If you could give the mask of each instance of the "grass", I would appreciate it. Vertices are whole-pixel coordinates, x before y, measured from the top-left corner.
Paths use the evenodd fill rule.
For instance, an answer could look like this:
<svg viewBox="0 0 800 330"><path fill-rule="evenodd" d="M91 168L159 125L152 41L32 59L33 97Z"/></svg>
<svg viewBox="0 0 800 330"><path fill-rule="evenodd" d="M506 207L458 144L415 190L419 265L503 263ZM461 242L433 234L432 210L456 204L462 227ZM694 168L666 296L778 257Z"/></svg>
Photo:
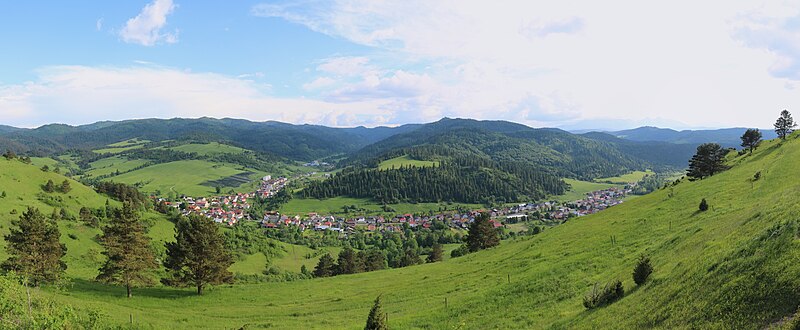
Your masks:
<svg viewBox="0 0 800 330"><path fill-rule="evenodd" d="M127 147L144 144L151 142L152 141L142 139L134 138L135 139L131 139L111 144L108 145L108 147L114 148Z"/></svg>
<svg viewBox="0 0 800 330"><path fill-rule="evenodd" d="M113 177L113 181L131 184L138 184L142 192L161 192L161 194L167 194L171 192L193 196L209 196L215 194L215 188L210 186L202 185L207 181L217 180L247 171L238 166L216 163L200 160L185 160L153 165L145 168ZM252 176L257 177L263 176L263 173L259 172ZM225 187L232 188L239 191L239 187Z"/></svg>
<svg viewBox="0 0 800 330"><path fill-rule="evenodd" d="M122 157L114 156L101 159L94 162L90 163L90 169L86 172L93 176L109 175L115 173L116 171L125 172L148 163L146 160L140 159L129 160Z"/></svg>
<svg viewBox="0 0 800 330"><path fill-rule="evenodd" d="M231 272L236 273L248 275L261 274L266 269L267 261L266 256L262 253L257 253L251 255L245 256L244 259L236 261L229 269Z"/></svg>
<svg viewBox="0 0 800 330"><path fill-rule="evenodd" d="M280 208L280 212L284 214L301 215L314 212L321 214L343 214L343 207L354 205L367 211L365 211L351 213L354 215L403 214L407 213L420 214L431 212L438 212L440 208L450 210L458 208L475 209L483 208L480 204L465 204L455 203L451 204L443 203L400 203L387 205L395 211L393 212L384 212L382 208L383 205L367 199L361 198L339 197L324 199L303 198L297 196L291 200Z"/></svg>
<svg viewBox="0 0 800 330"><path fill-rule="evenodd" d="M379 169L383 170L386 169L399 168L402 166L429 167L439 166L439 161L424 161L411 159L408 155L404 155L390 159L384 161L379 164Z"/></svg>
<svg viewBox="0 0 800 330"><path fill-rule="evenodd" d="M116 147L97 149L93 150L94 153L101 154L116 154L121 153L128 150L139 149L143 147L143 145L130 145L132 146L122 147Z"/></svg>
<svg viewBox="0 0 800 330"><path fill-rule="evenodd" d="M169 149L188 153L196 153L202 156L207 156L217 154L223 154L227 153L238 154L244 152L245 150L241 148L215 142L212 142L207 144L199 144L197 143L185 144L178 146L169 148Z"/></svg>
<svg viewBox="0 0 800 330"><path fill-rule="evenodd" d="M594 215L577 218L533 236L503 242L499 247L438 263L328 278L279 283L224 285L209 289L204 296L193 296L192 289L152 288L135 290L133 299L124 298L124 288L74 279L73 285L61 290L47 290L60 303L100 310L111 325L125 326L132 318L135 329L200 328L361 329L375 297L382 294L390 327L397 329L515 329L550 328L555 329L640 328L764 329L794 312L800 299L800 244L798 239L800 211L796 208L800 186L795 165L800 161L800 142L793 135L787 142L766 141L755 154L734 159L734 168L704 180L683 183L624 203ZM587 312L581 300L595 283L604 283L616 279L622 280L627 295L610 305ZM636 286L631 279L631 272L640 254L649 255L655 270L647 284ZM699 213L696 206L703 197L707 199L712 209ZM752 181L753 174L761 170L761 180Z"/></svg>
<svg viewBox="0 0 800 330"><path fill-rule="evenodd" d="M563 180L571 186L569 191L562 195L552 196L556 200L568 202L578 200L585 198L587 193L595 191L607 189L613 187L617 187L622 186L618 184L583 181L572 179L565 179Z"/></svg>
<svg viewBox="0 0 800 330"><path fill-rule="evenodd" d="M602 183L607 183L622 184L622 185L630 183L634 183L639 181L643 179L647 175L651 175L655 173L650 170L645 171L636 171L626 174L614 177L600 178L594 180L595 182Z"/></svg>

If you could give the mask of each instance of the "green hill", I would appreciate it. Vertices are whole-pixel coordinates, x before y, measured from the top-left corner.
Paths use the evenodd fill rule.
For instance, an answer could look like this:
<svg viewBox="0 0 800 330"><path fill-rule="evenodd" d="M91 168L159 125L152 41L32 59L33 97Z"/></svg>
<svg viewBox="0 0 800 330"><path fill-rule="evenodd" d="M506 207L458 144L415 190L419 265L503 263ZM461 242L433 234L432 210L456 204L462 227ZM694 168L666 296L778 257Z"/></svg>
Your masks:
<svg viewBox="0 0 800 330"><path fill-rule="evenodd" d="M361 328L374 298L382 293L391 328L545 328L568 329L612 328L682 328L763 329L794 313L800 300L800 249L797 198L800 187L795 166L800 160L800 143L794 134L787 142L769 141L753 154L731 158L732 169L701 181L685 182L633 200L595 215L574 219L536 236L503 242L500 247L439 263L367 273L285 283L269 283L216 287L204 296L192 296L191 291L158 287L141 291L132 299L124 299L121 288L81 282L55 295L61 302L100 309L112 323L125 324L131 317L138 328L282 328L354 329ZM581 300L594 284L616 279L622 280L626 294L622 299L602 308L586 311ZM639 255L648 253L656 269L648 283L636 287L631 278L632 270ZM697 206L704 197L712 207L707 212L698 212ZM760 179L754 181L754 174L760 172Z"/></svg>
<svg viewBox="0 0 800 330"><path fill-rule="evenodd" d="M5 191L6 197L0 199L0 236L7 235L12 220L18 219L20 214L29 206L38 208L46 215L50 215L54 209L64 209L71 215L77 217L81 207L100 208L105 206L107 200L111 206L117 206L121 204L105 196L98 194L92 189L62 175L51 172L44 172L37 166L25 164L16 160L9 161L0 157L0 191ZM87 279L94 278L102 261L101 248L95 237L101 230L86 226L79 221L60 220L61 240L66 244L68 252L65 258L68 265L67 275L74 278ZM142 217L152 224L149 235L161 246L165 240L172 240L173 234L172 224L159 214L148 212ZM70 183L71 190L67 193L43 193L42 186L50 179L57 185L67 179ZM4 240L0 240L0 261L7 258Z"/></svg>

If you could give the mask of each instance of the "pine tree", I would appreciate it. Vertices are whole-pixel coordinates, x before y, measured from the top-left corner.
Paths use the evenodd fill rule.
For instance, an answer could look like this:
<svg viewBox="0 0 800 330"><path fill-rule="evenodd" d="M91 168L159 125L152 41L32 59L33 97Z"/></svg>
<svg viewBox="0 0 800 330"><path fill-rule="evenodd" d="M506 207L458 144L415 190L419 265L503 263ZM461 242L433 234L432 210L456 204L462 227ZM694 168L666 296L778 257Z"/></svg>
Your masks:
<svg viewBox="0 0 800 330"><path fill-rule="evenodd" d="M441 244L436 243L433 246L430 254L428 255L427 260L428 263L438 262L443 260L443 249Z"/></svg>
<svg viewBox="0 0 800 330"><path fill-rule="evenodd" d="M46 184L44 185L43 190L48 193L52 193L55 192L55 185L52 180L48 180Z"/></svg>
<svg viewBox="0 0 800 330"><path fill-rule="evenodd" d="M167 256L165 263L169 276L161 280L166 285L182 287L191 285L195 287L198 295L202 295L205 286L233 282L233 275L228 269L233 263L232 256L225 247L224 239L215 223L207 218L199 215L192 215L188 218L181 217L176 224L175 233L176 242L166 242Z"/></svg>
<svg viewBox="0 0 800 330"><path fill-rule="evenodd" d="M18 227L17 229L12 228L9 234L4 237L7 243L6 250L10 256L2 265L2 269L12 270L25 277L35 286L44 283L50 283L58 281L63 275L67 267L66 263L62 259L66 254L66 246L59 242L60 234L56 221L48 220L38 209L30 207L20 216L19 220L13 220L12 224Z"/></svg>
<svg viewBox="0 0 800 330"><path fill-rule="evenodd" d="M726 150L722 148L719 144L713 143L706 143L697 147L696 153L689 162L689 169L687 170L687 174L690 178L697 179L701 179L718 173L726 169L724 162L725 160Z"/></svg>
<svg viewBox="0 0 800 330"><path fill-rule="evenodd" d="M774 125L775 131L782 140L785 140L786 136L792 133L793 129L798 125L794 121L789 111L784 109L780 114L779 118L776 121Z"/></svg>
<svg viewBox="0 0 800 330"><path fill-rule="evenodd" d="M470 252L473 252L499 245L499 237L497 232L492 224L488 213L482 213L476 217L474 221L470 226L467 238L467 246Z"/></svg>
<svg viewBox="0 0 800 330"><path fill-rule="evenodd" d="M152 250L150 246L150 239L146 234L145 229L139 218L139 214L134 209L133 205L129 202L124 202L122 209L114 210L114 214L109 225L103 228L103 235L101 239L101 243L105 249L103 253L108 259L101 268L97 280L107 283L125 285L128 299L132 296L131 289L138 286L148 286L154 284L154 280L151 271L158 267Z"/></svg>
<svg viewBox="0 0 800 330"><path fill-rule="evenodd" d="M700 203L699 206L699 210L703 212L708 210L709 206L705 198L703 198Z"/></svg>
<svg viewBox="0 0 800 330"><path fill-rule="evenodd" d="M741 137L741 142L742 140L741 146L745 148L749 149L750 154L759 146L761 142L762 136L761 132L757 129L747 129Z"/></svg>
<svg viewBox="0 0 800 330"><path fill-rule="evenodd" d="M375 300L374 304L370 312L364 330L388 330L387 318L386 314L383 310L382 305L382 297L378 296Z"/></svg>
<svg viewBox="0 0 800 330"><path fill-rule="evenodd" d="M336 269L336 275L345 274L352 274L356 273L363 272L364 268L363 260L360 259L355 251L350 246L346 246L338 255L338 261Z"/></svg>
<svg viewBox="0 0 800 330"><path fill-rule="evenodd" d="M71 189L70 183L69 181L65 179L61 184L59 188L60 192L65 193L66 193L70 192L72 188Z"/></svg>
<svg viewBox="0 0 800 330"><path fill-rule="evenodd" d="M645 283L653 271L653 267L650 263L650 258L644 255L641 255L633 272L633 277L634 281L637 285L641 285Z"/></svg>
<svg viewBox="0 0 800 330"><path fill-rule="evenodd" d="M324 254L320 259L313 273L314 277L327 277L335 275L336 265L333 258L330 254Z"/></svg>

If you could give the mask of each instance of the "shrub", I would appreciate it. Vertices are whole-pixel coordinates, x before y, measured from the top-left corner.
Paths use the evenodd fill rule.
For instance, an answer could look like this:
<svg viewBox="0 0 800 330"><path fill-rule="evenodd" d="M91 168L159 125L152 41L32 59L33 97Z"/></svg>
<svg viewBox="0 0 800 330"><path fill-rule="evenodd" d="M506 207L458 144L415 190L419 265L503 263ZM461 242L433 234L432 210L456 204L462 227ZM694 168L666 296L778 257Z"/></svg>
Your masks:
<svg viewBox="0 0 800 330"><path fill-rule="evenodd" d="M452 251L451 252L451 257L454 258L459 257L465 255L469 253L469 250L467 246L466 245L462 245Z"/></svg>
<svg viewBox="0 0 800 330"><path fill-rule="evenodd" d="M633 277L634 281L637 285L641 285L645 283L653 271L653 267L650 263L649 257L642 255L639 259L637 264L633 272Z"/></svg>
<svg viewBox="0 0 800 330"><path fill-rule="evenodd" d="M586 309L591 309L604 306L612 303L618 300L624 296L624 289L621 281L616 280L606 284L601 291L598 284L594 285L592 290L584 297L583 304Z"/></svg>
<svg viewBox="0 0 800 330"><path fill-rule="evenodd" d="M705 198L704 197L701 201L701 202L699 205L699 211L704 212L708 210L709 206Z"/></svg>

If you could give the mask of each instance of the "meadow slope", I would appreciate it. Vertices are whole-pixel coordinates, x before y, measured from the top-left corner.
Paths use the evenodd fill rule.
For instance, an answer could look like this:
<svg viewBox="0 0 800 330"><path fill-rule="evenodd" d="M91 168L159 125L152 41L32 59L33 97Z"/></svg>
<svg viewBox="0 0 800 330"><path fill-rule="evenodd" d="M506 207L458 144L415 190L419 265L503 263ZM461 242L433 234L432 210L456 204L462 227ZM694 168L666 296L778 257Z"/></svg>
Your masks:
<svg viewBox="0 0 800 330"><path fill-rule="evenodd" d="M373 299L383 293L391 327L397 329L488 328L680 328L759 329L795 312L800 296L800 249L797 201L800 186L795 165L800 161L800 142L793 137L784 143L768 141L754 154L731 159L733 169L701 181L687 182L632 200L596 215L579 218L530 238L502 242L500 247L439 263L376 272L293 282L220 286L212 289L204 296L193 296L192 291L159 287L135 291L133 299L124 298L123 289L76 280L72 288L52 293L58 300L81 307L99 308L112 323L125 324L132 318L137 328L216 328L361 329ZM582 298L595 283L603 283L617 278L623 281L627 296L609 306L589 311L582 306ZM656 270L648 284L638 288L630 275L639 254L649 254ZM702 198L708 199L712 209L699 214L697 206ZM761 179L752 181L754 173L761 171Z"/></svg>

